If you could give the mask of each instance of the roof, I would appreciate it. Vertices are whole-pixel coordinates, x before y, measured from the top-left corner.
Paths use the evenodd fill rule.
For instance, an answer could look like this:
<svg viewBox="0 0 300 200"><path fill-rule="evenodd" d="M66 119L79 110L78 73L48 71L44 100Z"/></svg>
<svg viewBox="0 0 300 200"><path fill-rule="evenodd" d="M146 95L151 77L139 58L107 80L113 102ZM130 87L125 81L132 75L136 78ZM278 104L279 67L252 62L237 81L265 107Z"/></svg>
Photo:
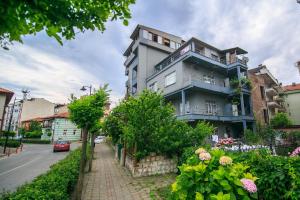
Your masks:
<svg viewBox="0 0 300 200"><path fill-rule="evenodd" d="M48 119L63 118L69 118L69 113L67 112L63 112L65 113L60 113L45 117L42 119Z"/></svg>
<svg viewBox="0 0 300 200"><path fill-rule="evenodd" d="M300 83L296 84L295 84L284 86L285 91L291 91L300 90Z"/></svg>
<svg viewBox="0 0 300 200"><path fill-rule="evenodd" d="M0 93L5 94L7 98L6 97L5 104L6 106L10 101L14 94L15 93L11 91L3 88L0 88Z"/></svg>
<svg viewBox="0 0 300 200"><path fill-rule="evenodd" d="M34 118L22 121L22 123L26 122L35 121L41 122L44 121L44 118L40 117L36 117L38 118Z"/></svg>

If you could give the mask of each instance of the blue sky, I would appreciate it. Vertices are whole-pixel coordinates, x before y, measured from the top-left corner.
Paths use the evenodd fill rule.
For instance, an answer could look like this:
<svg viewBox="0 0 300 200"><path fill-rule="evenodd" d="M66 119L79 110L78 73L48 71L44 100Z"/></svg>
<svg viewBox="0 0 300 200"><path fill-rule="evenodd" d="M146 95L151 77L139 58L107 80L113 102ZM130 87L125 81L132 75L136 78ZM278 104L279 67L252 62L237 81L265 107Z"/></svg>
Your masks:
<svg viewBox="0 0 300 200"><path fill-rule="evenodd" d="M66 103L71 92L78 96L83 94L79 89L84 85L92 85L96 87L108 82L112 91L111 96L113 102L117 102L125 94L125 77L123 64L125 60L122 53L130 43L129 36L138 23L180 36L186 40L193 36L197 38L222 49L238 46L248 51L249 63L249 68L253 68L262 63L266 65L277 79L284 84L290 84L294 82L300 82L300 75L294 64L300 57L300 5L294 0L186 0L137 0L136 4L131 6L132 16L129 26L123 26L120 21L108 22L104 34L96 31L77 35L75 40L65 41L62 47L52 38L47 37L45 33L40 33L35 36L24 36L24 44L15 43L8 52L0 48L0 86L14 91L20 98L22 88L30 89L30 97L43 97L57 103Z"/></svg>

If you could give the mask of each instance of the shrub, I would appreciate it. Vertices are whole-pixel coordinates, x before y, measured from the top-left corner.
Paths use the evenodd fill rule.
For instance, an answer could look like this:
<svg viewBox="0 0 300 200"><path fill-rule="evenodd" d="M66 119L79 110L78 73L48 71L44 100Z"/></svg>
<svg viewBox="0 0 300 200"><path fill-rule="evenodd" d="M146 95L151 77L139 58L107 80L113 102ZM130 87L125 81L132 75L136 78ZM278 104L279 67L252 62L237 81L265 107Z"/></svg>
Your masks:
<svg viewBox="0 0 300 200"><path fill-rule="evenodd" d="M260 143L261 139L257 133L255 133L252 131L248 129L246 130L245 130L243 139L246 144L252 145Z"/></svg>
<svg viewBox="0 0 300 200"><path fill-rule="evenodd" d="M231 158L225 155L223 151L216 149L209 152L204 152L202 148L199 155L194 155L188 159L187 164L183 164L180 168L181 174L177 176L176 181L172 186L172 199L185 199L189 200L200 199L216 199L214 200L223 199L256 199L257 197L255 181L257 179L248 172L249 170L247 166L240 163L232 162Z"/></svg>
<svg viewBox="0 0 300 200"><path fill-rule="evenodd" d="M25 132L25 137L28 138L40 138L42 134L42 132L40 131L36 131L38 130L30 132Z"/></svg>
<svg viewBox="0 0 300 200"><path fill-rule="evenodd" d="M64 159L53 165L49 171L45 174L41 175L34 179L32 183L27 184L18 188L16 192L6 195L3 197L3 200L12 200L35 199L43 199L47 200L54 199L66 200L70 198L70 195L74 188L77 181L79 171L80 157L81 150L77 149L78 150L73 151Z"/></svg>
<svg viewBox="0 0 300 200"><path fill-rule="evenodd" d="M300 173L300 159L295 157L295 158L284 157L280 156L273 156L265 151L254 151L250 152L237 154L236 155L234 160L242 162L247 165L251 166L250 172L259 178L257 181L258 191L258 195L260 199L270 200L275 199L291 199L293 200L300 199L300 179L299 181Z"/></svg>
<svg viewBox="0 0 300 200"><path fill-rule="evenodd" d="M22 143L26 143L37 144L49 144L52 142L50 140L46 140L34 139L22 139Z"/></svg>
<svg viewBox="0 0 300 200"><path fill-rule="evenodd" d="M16 148L20 146L20 141L14 140L9 139L7 143L7 147L9 147ZM0 146L4 146L5 142L5 139L1 139L0 142Z"/></svg>
<svg viewBox="0 0 300 200"><path fill-rule="evenodd" d="M292 125L292 123L290 119L289 119L287 114L285 113L278 113L271 119L270 123L273 128L282 128L286 127L290 125Z"/></svg>
<svg viewBox="0 0 300 200"><path fill-rule="evenodd" d="M13 131L2 131L1 133L2 137L7 137L5 136L12 137L13 137L17 134Z"/></svg>

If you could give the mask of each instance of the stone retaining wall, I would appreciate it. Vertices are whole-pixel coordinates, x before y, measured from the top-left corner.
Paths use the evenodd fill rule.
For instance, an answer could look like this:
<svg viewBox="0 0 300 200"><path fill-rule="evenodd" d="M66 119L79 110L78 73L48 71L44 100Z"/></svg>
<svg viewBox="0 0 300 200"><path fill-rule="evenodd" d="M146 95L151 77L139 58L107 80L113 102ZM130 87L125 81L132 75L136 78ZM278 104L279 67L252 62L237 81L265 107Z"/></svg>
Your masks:
<svg viewBox="0 0 300 200"><path fill-rule="evenodd" d="M126 155L125 165L128 170L129 168L129 170L133 176L133 177L137 177L154 175L158 174L175 173L177 172L177 158L170 158L163 156L157 155L153 152L152 154L144 158L138 162L135 161L131 155ZM123 162L123 153L124 149L122 149L121 153L121 157L119 161L121 165ZM117 151L117 147L115 147L115 158L118 159Z"/></svg>

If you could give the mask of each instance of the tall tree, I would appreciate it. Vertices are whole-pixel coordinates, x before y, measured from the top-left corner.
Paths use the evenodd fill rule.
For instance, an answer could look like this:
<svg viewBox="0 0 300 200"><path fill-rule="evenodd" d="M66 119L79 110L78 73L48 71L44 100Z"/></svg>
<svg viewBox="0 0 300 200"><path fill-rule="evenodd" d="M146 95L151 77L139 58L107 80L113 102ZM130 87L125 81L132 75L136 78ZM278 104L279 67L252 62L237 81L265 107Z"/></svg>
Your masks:
<svg viewBox="0 0 300 200"><path fill-rule="evenodd" d="M43 30L45 30L49 37L54 37L62 45L62 39L70 40L74 38L77 32L83 32L87 30L96 30L104 31L107 20L122 20L124 25L128 25L128 20L131 16L129 6L135 2L135 0L95 0L91 1L81 0L60 0L56 1L46 0L26 0L22 1L18 0L2 0L0 3L0 44L2 47L7 49L8 44L14 41L22 42L21 36L31 34L35 34Z"/></svg>
<svg viewBox="0 0 300 200"><path fill-rule="evenodd" d="M105 87L99 90L94 94L89 96L85 96L79 99L73 101L69 106L70 114L70 118L78 127L82 129L83 134L82 139L82 153L80 165L80 169L78 182L77 187L77 199L81 199L82 188L83 184L83 178L84 170L87 158L86 154L87 142L88 131L95 127L99 120L104 114L104 107L107 103L109 96Z"/></svg>

